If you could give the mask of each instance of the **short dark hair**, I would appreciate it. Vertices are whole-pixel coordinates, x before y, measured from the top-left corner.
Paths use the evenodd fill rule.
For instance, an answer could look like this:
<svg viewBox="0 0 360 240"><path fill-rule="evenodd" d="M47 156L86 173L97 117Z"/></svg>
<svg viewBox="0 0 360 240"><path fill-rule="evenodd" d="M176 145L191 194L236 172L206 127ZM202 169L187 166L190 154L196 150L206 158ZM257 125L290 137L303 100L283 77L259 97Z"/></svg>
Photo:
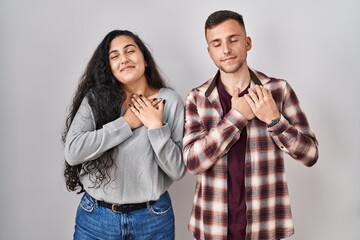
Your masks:
<svg viewBox="0 0 360 240"><path fill-rule="evenodd" d="M205 23L205 33L206 35L206 31L227 20L233 19L234 20L238 22L244 29L246 32L243 17L242 15L236 12L228 10L218 10L220 11L213 12L207 19Z"/></svg>

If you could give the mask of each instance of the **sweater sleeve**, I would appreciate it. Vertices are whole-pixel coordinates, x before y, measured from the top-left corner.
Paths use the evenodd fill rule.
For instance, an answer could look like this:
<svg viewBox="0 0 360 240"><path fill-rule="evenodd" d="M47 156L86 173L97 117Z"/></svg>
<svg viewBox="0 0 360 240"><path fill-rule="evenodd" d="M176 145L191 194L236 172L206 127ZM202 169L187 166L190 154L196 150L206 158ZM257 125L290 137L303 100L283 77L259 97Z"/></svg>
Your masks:
<svg viewBox="0 0 360 240"><path fill-rule="evenodd" d="M284 94L285 93L283 105L282 115L278 123L268 129L270 135L277 146L286 153L306 166L310 167L316 163L318 158L318 142L315 135L310 128L309 123L305 114L300 107L299 101L295 93L287 82L285 88Z"/></svg>
<svg viewBox="0 0 360 240"><path fill-rule="evenodd" d="M106 151L118 145L133 135L132 131L126 121L121 117L104 125L101 129L96 130L94 117L90 106L86 97L84 98L72 122L65 140L65 160L71 165L76 165L99 158Z"/></svg>
<svg viewBox="0 0 360 240"><path fill-rule="evenodd" d="M184 125L184 105L182 100L175 92L171 91L172 95L166 98L166 104L164 108L163 120L164 122L162 127L157 129L148 129L148 135L149 139L156 156L155 160L160 168L174 181L181 179L185 175L186 169L183 161L182 154L182 140Z"/></svg>

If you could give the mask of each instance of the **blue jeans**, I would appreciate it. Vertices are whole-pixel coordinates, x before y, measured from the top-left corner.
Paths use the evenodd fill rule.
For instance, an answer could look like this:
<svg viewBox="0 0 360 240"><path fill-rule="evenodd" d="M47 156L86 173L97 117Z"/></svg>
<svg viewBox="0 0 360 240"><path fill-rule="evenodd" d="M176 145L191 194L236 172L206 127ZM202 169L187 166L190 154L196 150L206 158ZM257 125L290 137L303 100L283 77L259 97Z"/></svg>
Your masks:
<svg viewBox="0 0 360 240"><path fill-rule="evenodd" d="M174 234L175 230L174 221L174 215L170 197L168 192L164 192L156 203L146 208L126 213L122 213L114 212L110 209L98 205L94 199L89 194L85 193L82 198L77 211L74 238L74 240L152 240L175 240Z"/></svg>

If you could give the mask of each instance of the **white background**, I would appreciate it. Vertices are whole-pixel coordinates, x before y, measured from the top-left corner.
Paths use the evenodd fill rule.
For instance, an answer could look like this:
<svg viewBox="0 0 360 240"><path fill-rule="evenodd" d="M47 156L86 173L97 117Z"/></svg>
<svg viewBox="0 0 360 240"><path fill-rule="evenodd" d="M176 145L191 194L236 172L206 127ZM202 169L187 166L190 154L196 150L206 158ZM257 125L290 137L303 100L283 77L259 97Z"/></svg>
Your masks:
<svg viewBox="0 0 360 240"><path fill-rule="evenodd" d="M285 161L295 224L295 235L290 239L313 240L360 239L359 138L360 99L359 95L360 33L360 1L346 0L290 1L286 0L230 1L198 0L167 1L73 0L0 0L0 208L0 240L32 239L41 240L63 240L72 238L75 214L80 196L66 191L62 175L63 159L61 136L68 107L80 76L96 47L107 33L114 29L128 29L138 34L147 43L170 85L184 98L190 89L200 84L215 74L216 69L208 55L204 35L204 22L209 14L220 9L231 9L243 14L248 32L253 41L253 48L249 53L249 65L271 76L287 79L296 92L320 143L320 157L315 167L307 168L288 157ZM195 177L187 174L185 178L173 185L170 190L176 214L176 239L184 240L191 239L187 226L191 209Z"/></svg>

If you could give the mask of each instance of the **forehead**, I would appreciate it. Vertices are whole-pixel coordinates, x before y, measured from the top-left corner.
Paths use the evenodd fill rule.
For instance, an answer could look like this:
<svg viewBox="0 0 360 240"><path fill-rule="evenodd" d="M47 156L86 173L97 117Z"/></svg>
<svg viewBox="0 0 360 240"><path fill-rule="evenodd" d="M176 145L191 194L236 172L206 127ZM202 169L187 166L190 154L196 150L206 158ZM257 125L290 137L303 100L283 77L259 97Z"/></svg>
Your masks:
<svg viewBox="0 0 360 240"><path fill-rule="evenodd" d="M229 19L213 27L214 28L207 29L206 34L206 38L208 42L215 41L213 40L218 40L229 37L230 36L236 35L245 36L246 34L244 28L236 20L230 19Z"/></svg>
<svg viewBox="0 0 360 240"><path fill-rule="evenodd" d="M119 50L125 48L129 46L133 46L138 47L133 38L129 36L123 35L115 37L110 43L109 50L109 52L113 50Z"/></svg>

